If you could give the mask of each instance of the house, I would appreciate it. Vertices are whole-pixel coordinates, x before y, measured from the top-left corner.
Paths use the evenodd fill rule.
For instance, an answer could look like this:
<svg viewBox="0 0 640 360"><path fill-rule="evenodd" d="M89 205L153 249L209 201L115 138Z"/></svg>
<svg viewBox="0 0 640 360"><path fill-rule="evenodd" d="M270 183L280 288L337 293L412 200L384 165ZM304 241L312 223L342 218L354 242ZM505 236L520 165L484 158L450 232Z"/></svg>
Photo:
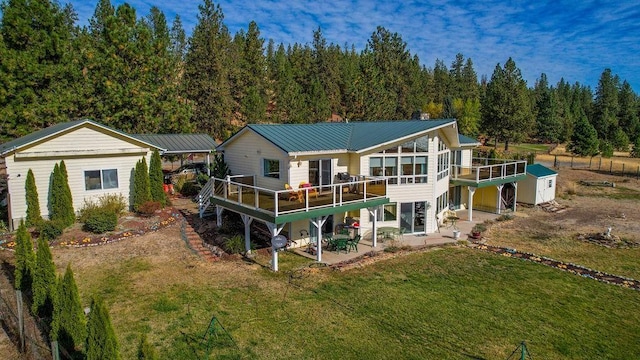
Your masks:
<svg viewBox="0 0 640 360"><path fill-rule="evenodd" d="M127 134L87 119L57 124L0 145L0 166L4 171L7 181L8 195L8 225L11 230L17 228L21 219L26 217L25 181L29 168L33 172L37 187L42 217L48 218L48 199L50 178L55 164L64 160L68 175L68 180L72 195L74 210L79 211L84 205L85 201L93 201L106 194L121 194L128 203L131 193L132 174L137 162L144 157L149 165L152 152L157 149L160 153L211 152L216 144L208 135L181 135L148 136Z"/></svg>
<svg viewBox="0 0 640 360"><path fill-rule="evenodd" d="M507 204L515 209L515 183L525 178L526 161L473 159L472 150L478 144L475 140L458 135L456 119L302 124L249 124L221 144L217 150L223 153L232 175L224 179L212 179L202 192L201 212L210 205L215 206L219 226L223 210L239 212L245 224L245 246L249 249L249 226L253 220L264 221L274 237L282 234L296 246L318 242L323 234L334 232L336 225L358 220L361 232L370 232L374 248L377 241L377 228L394 227L407 234L423 234L437 231L442 214L451 207L466 208L471 219L473 209L485 208L485 199L492 195L490 210L498 212ZM511 197L504 195L505 183L513 190ZM274 268L277 269L277 252L274 248ZM474 205L474 196L484 200ZM321 262L321 250L316 257ZM284 189L289 184L293 189Z"/></svg>
<svg viewBox="0 0 640 360"><path fill-rule="evenodd" d="M522 190L518 192L517 201L527 204L536 205L546 202L551 201L555 199L556 189L557 172L540 164L527 165L526 178L522 182L521 180Z"/></svg>

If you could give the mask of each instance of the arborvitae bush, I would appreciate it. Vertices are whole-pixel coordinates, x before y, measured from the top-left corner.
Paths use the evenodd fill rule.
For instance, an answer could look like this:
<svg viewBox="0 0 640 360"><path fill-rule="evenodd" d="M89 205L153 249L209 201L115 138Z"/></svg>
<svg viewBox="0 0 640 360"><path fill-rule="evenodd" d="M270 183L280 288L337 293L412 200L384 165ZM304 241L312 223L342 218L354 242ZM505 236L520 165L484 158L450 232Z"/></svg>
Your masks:
<svg viewBox="0 0 640 360"><path fill-rule="evenodd" d="M37 226L42 220L38 193L34 175L31 169L29 169L27 175L25 184L26 202L27 207L26 216L26 226L30 227L33 226Z"/></svg>
<svg viewBox="0 0 640 360"><path fill-rule="evenodd" d="M58 341L60 346L64 348L67 352L78 352L85 343L87 330L86 325L86 320L83 308L81 304L76 283L70 265L67 266L64 276L58 279L54 304L51 338Z"/></svg>
<svg viewBox="0 0 640 360"><path fill-rule="evenodd" d="M136 165L133 178L134 178L133 191L133 200L132 202L134 211L138 212L140 206L146 202L151 200L150 186L149 179L149 175L148 168L146 163L146 159L143 157Z"/></svg>
<svg viewBox="0 0 640 360"><path fill-rule="evenodd" d="M155 149L151 157L149 169L149 179L151 199L154 201L160 202L163 206L166 205L166 195L164 191L164 175L162 171L162 161L159 153L157 149Z"/></svg>
<svg viewBox="0 0 640 360"><path fill-rule="evenodd" d="M86 355L86 360L98 360L107 359L116 360L120 359L117 341L114 331L112 327L108 311L102 300L93 297L90 308L91 310L88 317L87 326Z"/></svg>
<svg viewBox="0 0 640 360"><path fill-rule="evenodd" d="M55 164L51 177L49 196L48 200L49 206L49 218L54 221L57 221L65 227L72 225L75 221L75 216L69 187L64 162L61 162L61 165Z"/></svg>
<svg viewBox="0 0 640 360"><path fill-rule="evenodd" d="M60 163L60 172L62 176L62 184L64 199L64 209L63 207L64 215L64 223L66 227L71 226L76 220L76 216L73 205L72 193L71 192L68 180L68 175L65 163L63 160Z"/></svg>
<svg viewBox="0 0 640 360"><path fill-rule="evenodd" d="M56 285L56 279L55 266L52 259L52 255L47 241L43 236L39 236L38 242L34 272L32 290L33 297L32 302L32 312L36 315L43 318L51 318L53 307L53 298Z"/></svg>
<svg viewBox="0 0 640 360"><path fill-rule="evenodd" d="M85 230L97 234L105 233L106 232L115 230L118 222L118 216L112 211L108 209L104 208L97 208L85 216L83 228Z"/></svg>
<svg viewBox="0 0 640 360"><path fill-rule="evenodd" d="M30 235L27 230L25 223L22 220L17 230L16 238L15 255L16 262L14 275L15 279L14 288L25 291L31 289L35 264L35 254L33 250L33 243Z"/></svg>

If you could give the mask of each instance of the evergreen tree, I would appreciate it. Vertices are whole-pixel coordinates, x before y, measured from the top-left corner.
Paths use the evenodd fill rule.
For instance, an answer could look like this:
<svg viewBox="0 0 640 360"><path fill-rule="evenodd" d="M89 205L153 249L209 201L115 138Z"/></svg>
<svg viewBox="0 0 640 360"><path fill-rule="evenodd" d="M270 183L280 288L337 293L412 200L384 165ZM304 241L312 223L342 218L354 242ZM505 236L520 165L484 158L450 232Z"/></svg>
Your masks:
<svg viewBox="0 0 640 360"><path fill-rule="evenodd" d="M62 181L61 185L63 190L64 200L63 204L64 206L62 210L64 214L64 224L67 226L71 226L75 222L76 218L74 209L72 195L68 179L68 174L64 160L61 160L59 169L61 174Z"/></svg>
<svg viewBox="0 0 640 360"><path fill-rule="evenodd" d="M85 315L80 300L76 283L70 265L68 265L65 272L64 276L58 279L53 314L51 337L53 340L57 340L62 347L68 351L78 351L85 343L87 332Z"/></svg>
<svg viewBox="0 0 640 360"><path fill-rule="evenodd" d="M145 334L140 336L140 341L138 346L137 357L138 360L156 360L157 356L154 349L151 344L148 343L147 338Z"/></svg>
<svg viewBox="0 0 640 360"><path fill-rule="evenodd" d="M492 137L505 142L505 150L508 150L509 143L523 140L528 134L533 124L527 92L526 82L522 78L521 73L513 60L509 58L502 69L498 63L487 86L482 102L482 130Z"/></svg>
<svg viewBox="0 0 640 360"><path fill-rule="evenodd" d="M72 84L74 79L71 46L74 14L70 8L62 8L57 2L46 0L10 0L0 3L0 38L2 38L0 49L0 101L3 125L0 129L0 139L8 139L22 136L56 123L68 120L69 113L73 106Z"/></svg>
<svg viewBox="0 0 640 360"><path fill-rule="evenodd" d="M120 359L117 340L113 329L111 323L108 311L102 300L93 297L91 303L87 324L86 360L100 360L107 359L116 360Z"/></svg>
<svg viewBox="0 0 640 360"><path fill-rule="evenodd" d="M14 274L15 284L14 282L15 288L24 291L30 290L32 288L32 284L35 266L35 254L33 250L33 245L31 237L27 230L25 223L21 221L16 233L15 262L15 270Z"/></svg>
<svg viewBox="0 0 640 360"><path fill-rule="evenodd" d="M630 156L634 158L640 158L640 137L637 137L633 145L632 152L631 150Z"/></svg>
<svg viewBox="0 0 640 360"><path fill-rule="evenodd" d="M149 184L150 188L151 200L159 202L164 206L167 202L166 195L164 191L163 184L164 176L162 170L162 161L158 150L156 149L152 154L150 162L149 171Z"/></svg>
<svg viewBox="0 0 640 360"><path fill-rule="evenodd" d="M640 121L638 112L640 111L638 104L638 99L632 89L630 84L625 80L623 83L618 95L619 105L619 111L618 115L619 123L619 127L624 133L628 134L628 138L634 141L640 136Z"/></svg>
<svg viewBox="0 0 640 360"><path fill-rule="evenodd" d="M56 277L55 266L52 259L52 255L47 241L42 235L38 239L32 289L33 298L32 307L32 313L42 318L50 319L52 315L56 284Z"/></svg>
<svg viewBox="0 0 640 360"><path fill-rule="evenodd" d="M39 200L37 189L34 176L32 171L33 170L29 169L27 175L25 183L26 205L27 205L26 218L26 226L36 226L42 222Z"/></svg>
<svg viewBox="0 0 640 360"><path fill-rule="evenodd" d="M612 140L615 132L618 126L618 121L617 116L619 111L618 96L618 88L619 80L617 76L613 76L610 69L606 68L602 73L597 86L592 119L592 125L596 130L600 139L608 140Z"/></svg>
<svg viewBox="0 0 640 360"><path fill-rule="evenodd" d="M146 202L151 200L150 180L149 175L146 159L144 157L138 161L135 168L133 177L134 181L133 188L133 200L132 202L134 211L139 211L141 205L142 205Z"/></svg>
<svg viewBox="0 0 640 360"><path fill-rule="evenodd" d="M462 96L465 101L469 99L474 100L480 100L480 92L478 82L477 74L473 67L473 63L471 58L467 58L466 62L462 70Z"/></svg>
<svg viewBox="0 0 640 360"><path fill-rule="evenodd" d="M577 155L584 156L593 156L599 154L599 143L596 130L594 128L583 114L582 116L578 118L571 140L567 147L568 150Z"/></svg>
<svg viewBox="0 0 640 360"><path fill-rule="evenodd" d="M227 123L232 123L232 107L229 74L230 65L227 57L231 44L231 38L227 28L223 22L224 16L219 5L215 6L211 0L204 0L204 3L198 6L199 10L198 21L189 42L185 65L185 87L188 98L196 104L191 121L197 128L210 134L216 138L226 138L228 129Z"/></svg>
<svg viewBox="0 0 640 360"><path fill-rule="evenodd" d="M534 92L535 99L534 108L536 114L537 134L539 140L555 143L559 141L562 131L562 124L557 115L555 96L549 87L546 74L542 73L540 78L536 85Z"/></svg>

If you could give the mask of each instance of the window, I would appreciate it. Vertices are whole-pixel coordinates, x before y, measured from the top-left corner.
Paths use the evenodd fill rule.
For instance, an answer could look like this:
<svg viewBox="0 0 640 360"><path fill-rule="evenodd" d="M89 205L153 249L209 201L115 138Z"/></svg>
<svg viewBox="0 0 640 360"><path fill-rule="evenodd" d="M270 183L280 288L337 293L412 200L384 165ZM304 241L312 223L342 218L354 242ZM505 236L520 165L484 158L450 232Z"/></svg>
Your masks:
<svg viewBox="0 0 640 360"><path fill-rule="evenodd" d="M383 206L378 207L377 216L376 221L395 221L397 218L397 203L390 203ZM369 217L369 221L373 223L373 217L370 213Z"/></svg>
<svg viewBox="0 0 640 360"><path fill-rule="evenodd" d="M424 155L428 152L428 137L425 137L404 143L399 147L395 147L389 148L380 152L381 156L371 157L369 160L369 175L387 177L389 184L399 184L428 183L427 168L427 163L428 157ZM422 152L422 156L418 155Z"/></svg>
<svg viewBox="0 0 640 360"><path fill-rule="evenodd" d="M448 192L446 192L436 198L436 214L438 214L442 211L446 209L448 209L449 205L448 196Z"/></svg>
<svg viewBox="0 0 640 360"><path fill-rule="evenodd" d="M397 177L398 173L397 170L397 166L398 158L396 157L385 157L385 176L390 178L389 179L389 183L393 184L397 184Z"/></svg>
<svg viewBox="0 0 640 360"><path fill-rule="evenodd" d="M118 178L117 169L109 169L105 170L90 170L84 172L85 182L85 186L86 190L114 189L118 187Z"/></svg>
<svg viewBox="0 0 640 360"><path fill-rule="evenodd" d="M445 177L449 175L449 168L450 164L449 155L450 154L448 151L438 155L437 179L438 180L440 180Z"/></svg>
<svg viewBox="0 0 640 360"><path fill-rule="evenodd" d="M553 186L553 179L549 179L548 182L548 188L552 188Z"/></svg>
<svg viewBox="0 0 640 360"><path fill-rule="evenodd" d="M263 159L263 176L266 177L276 178L276 179L280 178L280 164L279 160L269 159Z"/></svg>

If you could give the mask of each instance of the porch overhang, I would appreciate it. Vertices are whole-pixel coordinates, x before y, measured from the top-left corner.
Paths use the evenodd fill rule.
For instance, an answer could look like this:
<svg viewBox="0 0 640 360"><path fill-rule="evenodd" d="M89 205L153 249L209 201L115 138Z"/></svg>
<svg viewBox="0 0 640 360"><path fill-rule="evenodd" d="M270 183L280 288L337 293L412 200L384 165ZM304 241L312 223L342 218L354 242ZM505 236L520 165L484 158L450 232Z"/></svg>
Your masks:
<svg viewBox="0 0 640 360"><path fill-rule="evenodd" d="M261 209L242 205L234 201L229 201L222 198L215 197L211 197L211 203L226 209L258 219L267 223L282 224L295 221L315 218L329 215L337 213L358 210L364 208L376 207L391 202L387 197L377 197L370 200L348 203L332 206L302 209L300 211L290 212L276 216L273 212L266 211Z"/></svg>
<svg viewBox="0 0 640 360"><path fill-rule="evenodd" d="M509 176L506 177L496 178L489 180L484 180L478 181L467 179L457 178L459 179L450 179L450 184L457 186L471 186L477 188L482 188L490 186L494 186L509 183L517 182L526 179L526 174L521 174L517 175Z"/></svg>

